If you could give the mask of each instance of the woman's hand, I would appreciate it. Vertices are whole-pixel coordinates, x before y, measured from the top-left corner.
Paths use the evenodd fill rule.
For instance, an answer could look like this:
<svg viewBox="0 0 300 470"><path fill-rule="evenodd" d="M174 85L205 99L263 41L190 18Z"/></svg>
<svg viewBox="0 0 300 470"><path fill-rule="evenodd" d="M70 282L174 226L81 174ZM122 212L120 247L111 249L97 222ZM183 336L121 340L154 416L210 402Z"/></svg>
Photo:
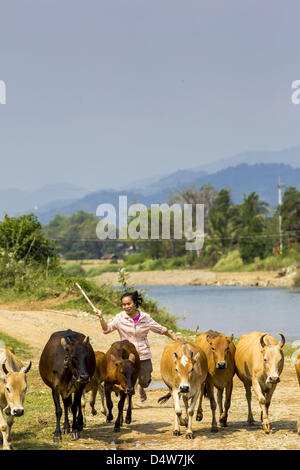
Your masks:
<svg viewBox="0 0 300 470"><path fill-rule="evenodd" d="M93 310L96 316L98 316L99 319L102 319L103 317L101 310L100 310L96 308L93 309Z"/></svg>
<svg viewBox="0 0 300 470"><path fill-rule="evenodd" d="M168 330L166 330L168 331L164 334L174 341L182 341L182 340Z"/></svg>

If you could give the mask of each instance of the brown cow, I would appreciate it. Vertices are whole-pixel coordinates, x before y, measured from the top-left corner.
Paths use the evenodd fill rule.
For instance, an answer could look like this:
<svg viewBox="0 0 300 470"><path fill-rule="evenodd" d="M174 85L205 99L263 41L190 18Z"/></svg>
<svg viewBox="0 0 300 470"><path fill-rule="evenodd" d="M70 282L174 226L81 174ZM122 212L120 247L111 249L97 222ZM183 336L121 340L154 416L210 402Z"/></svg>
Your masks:
<svg viewBox="0 0 300 470"><path fill-rule="evenodd" d="M140 360L139 355L134 345L127 340L114 342L106 353L106 360L105 389L105 393L108 411L107 419L107 423L111 422L113 419L112 411L113 405L111 398L112 391L115 391L120 397L118 405L118 416L114 426L114 431L119 432L123 422L123 412L125 399L128 397L128 407L125 420L126 424L130 424L132 416L132 396L135 392L134 388L140 371Z"/></svg>
<svg viewBox="0 0 300 470"><path fill-rule="evenodd" d="M234 344L232 343L233 335L229 337L224 334L211 330L204 333L200 334L197 326L196 334L197 336L195 344L199 346L204 352L207 358L208 364L208 373L206 383L206 392L209 399L212 412L212 421L211 432L218 432L217 422L215 414L216 408L216 404L214 396L214 386L217 390L217 396L220 416L219 421L222 428L227 426L228 411L230 407L233 384L233 377L235 373L235 366L234 362L235 348ZM202 402L204 393L201 393L199 403L196 420L201 421L203 417ZM223 392L225 388L225 394L224 411L223 408Z"/></svg>
<svg viewBox="0 0 300 470"><path fill-rule="evenodd" d="M295 365L294 363L295 367L296 373L299 385L300 387L300 353L298 353L297 357L296 355ZM297 431L299 435L300 433L300 417L299 417L297 425Z"/></svg>
<svg viewBox="0 0 300 470"><path fill-rule="evenodd" d="M84 420L84 424L86 423L85 414L85 394L91 391L91 394L89 403L91 407L92 415L96 415L97 411L95 408L95 404L97 392L99 391L101 400L102 407L101 412L103 415L107 416L107 410L105 402L105 395L104 388L103 384L106 372L106 357L105 353L99 351L95 351L95 356L96 362L95 371L93 376L91 380L86 386L84 390L82 395L82 399L81 403Z"/></svg>
<svg viewBox="0 0 300 470"><path fill-rule="evenodd" d="M31 367L31 360L27 367L23 366L22 362L17 357L14 353L12 348L8 347L1 347L0 352L0 427L3 439L3 450L8 450L12 449L11 438L11 429L15 418L24 415L24 401L27 388L27 380L26 375Z"/></svg>
<svg viewBox="0 0 300 470"><path fill-rule="evenodd" d="M45 384L51 388L56 412L56 428L54 432L53 441L58 442L61 438L60 422L62 414L62 409L60 405L60 395L64 405L65 419L63 427L63 433L70 433L70 426L68 418L68 410L71 409L73 415L72 432L72 439L79 439L79 433L83 427L83 419L81 405L81 398L83 390L86 385L91 379L94 373L95 367L95 357L93 349L88 338L83 334L70 330L66 330L53 333L44 348L39 361L39 368L40 374ZM74 392L74 399L72 404L72 395Z"/></svg>
<svg viewBox="0 0 300 470"><path fill-rule="evenodd" d="M248 407L248 424L250 425L254 423L251 407L251 384L259 402L261 409L261 416L262 426L267 434L271 429L268 416L268 412L272 396L275 390L277 383L279 383L284 364L284 355L282 349L285 343L285 337L280 333L281 341L279 342L273 337L265 333L254 331L241 337L237 345L235 357L236 371L238 376L243 383L245 388Z"/></svg>
<svg viewBox="0 0 300 470"><path fill-rule="evenodd" d="M188 427L186 428L186 439L193 439L192 420L194 410L200 391L204 386L208 371L207 360L203 350L193 343L178 341L167 344L163 352L160 365L162 379L170 390L168 394L162 397L157 401L164 404L172 395L175 411L175 425L173 435L180 436L180 429L179 425ZM186 411L186 418L182 419L182 412L180 404L180 399L181 395L183 399ZM189 399L191 402L189 406Z"/></svg>

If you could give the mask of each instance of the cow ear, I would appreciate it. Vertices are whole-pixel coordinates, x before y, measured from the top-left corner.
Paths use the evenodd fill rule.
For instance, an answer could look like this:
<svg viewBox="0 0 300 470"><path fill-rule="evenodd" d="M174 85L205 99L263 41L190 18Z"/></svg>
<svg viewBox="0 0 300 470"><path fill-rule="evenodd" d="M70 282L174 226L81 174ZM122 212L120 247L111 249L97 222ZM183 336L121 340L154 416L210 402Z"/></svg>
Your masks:
<svg viewBox="0 0 300 470"><path fill-rule="evenodd" d="M88 345L89 343L89 336L86 336L83 341L83 344Z"/></svg>
<svg viewBox="0 0 300 470"><path fill-rule="evenodd" d="M195 355L193 359L193 363L197 362L200 357L200 351L198 351Z"/></svg>
<svg viewBox="0 0 300 470"><path fill-rule="evenodd" d="M136 359L134 354L132 353L130 353L129 356L129 360L134 364L135 363L135 359Z"/></svg>
<svg viewBox="0 0 300 470"><path fill-rule="evenodd" d="M178 358L178 356L176 352L174 352L173 355L173 359L175 363L176 363L176 362Z"/></svg>

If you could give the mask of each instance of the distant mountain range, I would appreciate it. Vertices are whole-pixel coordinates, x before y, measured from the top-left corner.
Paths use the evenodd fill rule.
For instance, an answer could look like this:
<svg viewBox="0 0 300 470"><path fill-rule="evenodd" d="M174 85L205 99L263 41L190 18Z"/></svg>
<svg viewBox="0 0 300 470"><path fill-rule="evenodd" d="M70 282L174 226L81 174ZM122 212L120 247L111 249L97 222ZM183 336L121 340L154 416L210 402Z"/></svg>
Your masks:
<svg viewBox="0 0 300 470"><path fill-rule="evenodd" d="M300 147L274 152L247 152L206 165L191 169L177 171L160 177L141 180L134 183L126 188L118 190L101 190L91 193L87 190L70 184L63 184L48 186L37 191L32 192L16 190L0 190L0 213L1 217L6 211L9 215L16 215L26 212L32 211L37 214L42 224L47 224L56 214L71 215L79 210L83 210L95 214L99 204L109 203L118 208L118 196L127 195L129 204L136 202L142 203L148 206L152 203L168 202L170 193L176 189L188 188L193 185L199 187L208 182L218 190L224 187L230 188L234 202L239 203L243 200L243 195L255 191L274 208L277 204L277 192L278 176L284 186L295 186L300 189Z"/></svg>

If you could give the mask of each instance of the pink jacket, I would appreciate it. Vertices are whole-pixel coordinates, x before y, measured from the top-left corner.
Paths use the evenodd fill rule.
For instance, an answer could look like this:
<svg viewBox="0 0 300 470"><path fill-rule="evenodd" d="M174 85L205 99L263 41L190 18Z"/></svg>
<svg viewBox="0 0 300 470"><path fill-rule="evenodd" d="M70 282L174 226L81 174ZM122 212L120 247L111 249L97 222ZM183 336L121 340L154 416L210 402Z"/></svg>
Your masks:
<svg viewBox="0 0 300 470"><path fill-rule="evenodd" d="M163 334L167 331L167 328L162 326L153 320L150 315L144 312L140 311L140 317L138 322L136 323L129 317L125 311L121 311L108 325L107 330L103 331L104 334L108 334L115 330L117 330L120 336L120 340L124 340L126 339L133 343L139 354L141 360L151 359L151 351L147 336L150 330L156 333Z"/></svg>

